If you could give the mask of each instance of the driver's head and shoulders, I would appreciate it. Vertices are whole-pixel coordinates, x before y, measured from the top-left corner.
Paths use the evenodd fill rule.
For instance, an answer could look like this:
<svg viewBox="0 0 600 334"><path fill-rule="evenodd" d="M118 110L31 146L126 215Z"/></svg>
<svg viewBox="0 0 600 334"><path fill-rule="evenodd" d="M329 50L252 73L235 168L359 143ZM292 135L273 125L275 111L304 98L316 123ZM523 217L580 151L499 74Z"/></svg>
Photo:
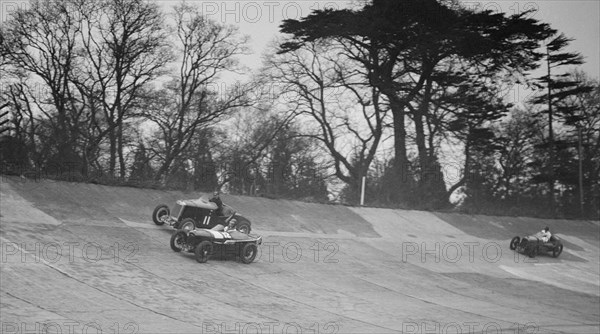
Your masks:
<svg viewBox="0 0 600 334"><path fill-rule="evenodd" d="M232 218L229 222L227 226L224 229L225 232L229 232L236 231L237 229L236 224L237 226L237 220L234 218Z"/></svg>
<svg viewBox="0 0 600 334"><path fill-rule="evenodd" d="M534 235L534 237L543 242L548 242L550 239L552 235L550 232L550 228L547 226L544 228L539 232Z"/></svg>
<svg viewBox="0 0 600 334"><path fill-rule="evenodd" d="M533 237L541 240L544 239L548 239L551 237L550 228L547 226L532 236Z"/></svg>

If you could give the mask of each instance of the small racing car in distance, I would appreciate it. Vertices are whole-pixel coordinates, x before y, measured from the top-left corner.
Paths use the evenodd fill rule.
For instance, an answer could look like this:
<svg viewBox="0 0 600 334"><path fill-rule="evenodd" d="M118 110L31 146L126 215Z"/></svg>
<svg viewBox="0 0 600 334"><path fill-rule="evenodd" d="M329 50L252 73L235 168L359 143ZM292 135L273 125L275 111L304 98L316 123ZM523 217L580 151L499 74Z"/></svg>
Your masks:
<svg viewBox="0 0 600 334"><path fill-rule="evenodd" d="M258 251L258 245L262 244L262 237L257 235L246 234L236 230L226 232L206 229L200 229L189 230L177 230L172 236L170 242L171 249L176 252L186 251L189 252L194 252L197 262L202 263L207 262L209 256L216 254L220 251L223 254L234 254L238 256L241 262L248 264L254 261Z"/></svg>
<svg viewBox="0 0 600 334"><path fill-rule="evenodd" d="M563 244L560 238L553 233L548 242L543 242L543 240L535 235L531 236L522 237L516 236L510 241L510 249L523 253L532 258L541 253L546 253L551 252L552 256L556 258L562 253L563 249Z"/></svg>
<svg viewBox="0 0 600 334"><path fill-rule="evenodd" d="M152 216L153 222L157 225L162 225L166 223L175 228L189 231L198 228L211 229L219 224L226 226L226 219L235 218L237 222L237 230L248 235L251 230L251 222L246 218L236 213L234 209L223 203L222 216L217 215L217 205L204 196L199 199L187 200L178 200L170 210L167 204L159 204L154 210Z"/></svg>

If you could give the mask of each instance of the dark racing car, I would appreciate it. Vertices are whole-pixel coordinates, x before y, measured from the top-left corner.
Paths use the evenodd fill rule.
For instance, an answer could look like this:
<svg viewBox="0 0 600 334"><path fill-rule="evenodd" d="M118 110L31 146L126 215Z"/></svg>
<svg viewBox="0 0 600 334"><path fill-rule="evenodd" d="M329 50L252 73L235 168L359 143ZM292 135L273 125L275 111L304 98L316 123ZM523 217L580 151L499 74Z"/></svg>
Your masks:
<svg viewBox="0 0 600 334"><path fill-rule="evenodd" d="M198 228L210 229L220 224L226 227L228 219L235 218L237 222L237 230L242 233L249 234L251 230L251 222L246 218L236 213L234 209L223 203L222 215L217 215L217 205L209 201L205 196L199 199L191 200L178 200L171 210L167 204L159 204L153 211L152 218L156 225L162 225L166 223L175 228L189 231Z"/></svg>
<svg viewBox="0 0 600 334"><path fill-rule="evenodd" d="M536 235L523 237L515 236L510 242L510 249L515 250L528 256L532 258L541 253L551 253L552 256L556 258L562 253L563 249L563 244L560 238L554 234L553 234L547 242L545 242L540 238Z"/></svg>
<svg viewBox="0 0 600 334"><path fill-rule="evenodd" d="M222 255L231 254L238 256L239 260L246 264L253 262L258 252L258 247L262 242L262 237L257 235L247 234L235 230L225 231L221 231L205 229L188 230L178 230L172 236L170 242L171 249L176 252L186 251L194 253L198 263L205 263L210 255L221 253Z"/></svg>

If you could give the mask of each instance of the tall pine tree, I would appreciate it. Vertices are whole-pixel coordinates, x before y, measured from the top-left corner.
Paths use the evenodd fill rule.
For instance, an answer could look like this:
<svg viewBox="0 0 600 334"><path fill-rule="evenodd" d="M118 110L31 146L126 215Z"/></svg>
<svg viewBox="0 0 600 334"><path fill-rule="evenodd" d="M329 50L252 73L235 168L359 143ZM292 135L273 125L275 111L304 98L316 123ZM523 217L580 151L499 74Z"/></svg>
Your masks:
<svg viewBox="0 0 600 334"><path fill-rule="evenodd" d="M554 131L554 125L556 114L565 114L569 112L560 106L560 102L570 97L581 93L585 89L578 80L574 80L568 73L564 74L558 74L557 69L563 66L575 65L579 65L583 63L583 58L579 52L569 52L565 51L572 39L566 37L563 33L554 36L546 46L545 59L546 71L545 75L536 78L535 86L542 92L535 96L532 103L547 106L542 112L548 114L548 138L547 143L548 159L542 179L546 181L548 186L548 199L550 208L556 208L555 201L556 170L559 166L557 164L557 148Z"/></svg>

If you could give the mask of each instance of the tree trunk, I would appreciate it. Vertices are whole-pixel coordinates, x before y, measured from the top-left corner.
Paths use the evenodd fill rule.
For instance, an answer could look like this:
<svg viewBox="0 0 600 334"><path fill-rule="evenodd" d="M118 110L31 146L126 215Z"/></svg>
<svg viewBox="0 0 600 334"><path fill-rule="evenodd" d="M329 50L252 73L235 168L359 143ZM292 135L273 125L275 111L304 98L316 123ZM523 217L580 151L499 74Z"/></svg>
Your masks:
<svg viewBox="0 0 600 334"><path fill-rule="evenodd" d="M456 183L450 187L446 194L446 200L449 204L451 201L451 197L454 191L455 191L460 187L466 184L469 186L467 182L471 181L473 176L470 170L470 162L471 158L470 147L471 147L469 139L467 138L465 145L464 151L465 159L464 163L462 176L460 180Z"/></svg>
<svg viewBox="0 0 600 334"><path fill-rule="evenodd" d="M160 182L162 177L167 175L168 170L174 159L174 155L170 154L167 152L165 159L165 161L161 166L157 172L155 176L155 181Z"/></svg>
<svg viewBox="0 0 600 334"><path fill-rule="evenodd" d="M555 189L554 161L555 157L553 126L553 122L551 90L551 86L552 82L551 77L550 56L548 48L547 51L547 70L548 80L547 84L548 90L548 108L549 130L549 164L548 176L549 198L549 208L556 214L554 189Z"/></svg>
<svg viewBox="0 0 600 334"><path fill-rule="evenodd" d="M410 190L409 188L411 183L409 181L411 177L410 172L406 146L405 112L403 107L395 98L390 98L390 104L393 116L394 142L394 150L395 156L393 168L394 168L396 175L395 181L397 182L397 188L399 196L395 196L397 200L408 198Z"/></svg>
<svg viewBox="0 0 600 334"><path fill-rule="evenodd" d="M421 103L414 111L414 119L416 138L416 142L418 150L419 159L421 175L419 185L421 192L427 192L429 185L433 182L430 182L431 174L434 163L433 162L433 157L429 157L426 142L423 118L429 106L429 101L431 89L431 81L428 79Z"/></svg>
<svg viewBox="0 0 600 334"><path fill-rule="evenodd" d="M114 177L115 175L116 161L116 146L117 148L115 130L114 128L109 131L110 152L109 163L109 175L110 177Z"/></svg>
<svg viewBox="0 0 600 334"><path fill-rule="evenodd" d="M126 168L123 150L123 123L122 120L119 124L118 129L117 139L118 143L118 153L120 169L120 178L124 180L126 176Z"/></svg>

